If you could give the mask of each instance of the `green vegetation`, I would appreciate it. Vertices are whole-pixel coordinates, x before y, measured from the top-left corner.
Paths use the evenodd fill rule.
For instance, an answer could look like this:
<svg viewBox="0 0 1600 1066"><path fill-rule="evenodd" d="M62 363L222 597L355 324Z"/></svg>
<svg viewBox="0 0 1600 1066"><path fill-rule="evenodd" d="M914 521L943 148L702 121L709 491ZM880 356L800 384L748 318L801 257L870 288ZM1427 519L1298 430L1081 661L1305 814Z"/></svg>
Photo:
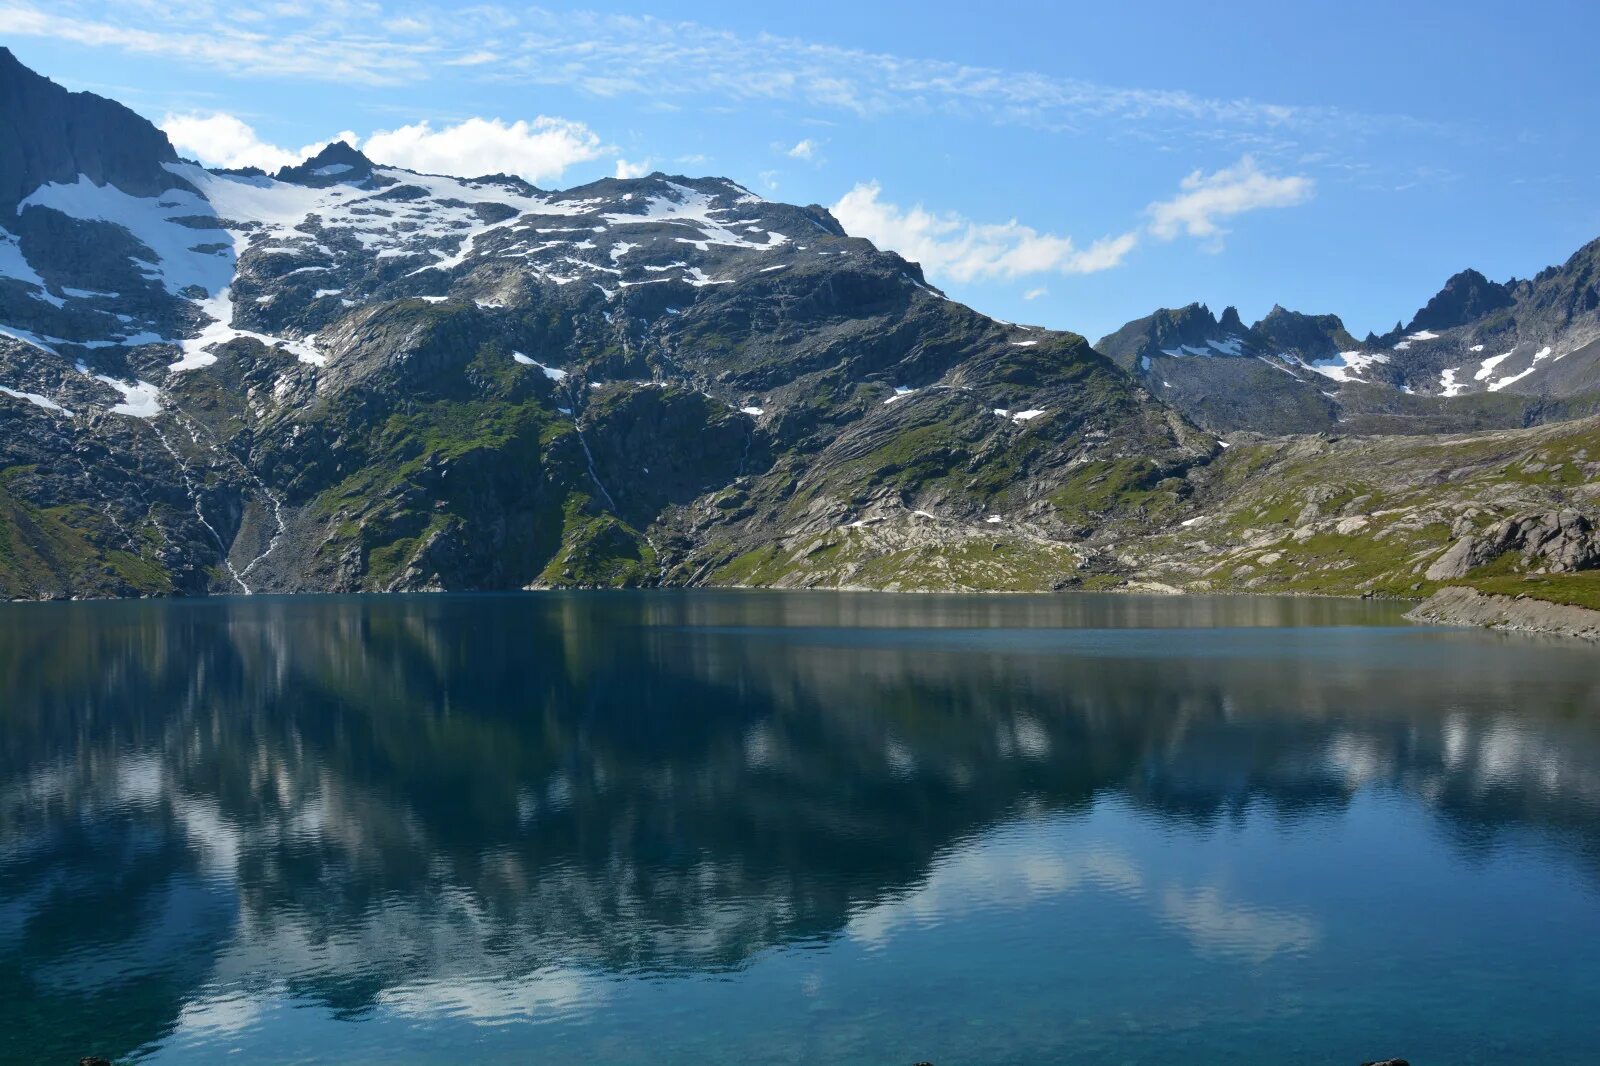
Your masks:
<svg viewBox="0 0 1600 1066"><path fill-rule="evenodd" d="M31 504L18 493L14 483L32 472L33 467L19 466L0 470L0 595L16 599L73 593L84 595L162 595L174 592L171 576L157 564L119 547L108 547L122 538L104 515L81 502L44 508Z"/></svg>
<svg viewBox="0 0 1600 1066"><path fill-rule="evenodd" d="M1127 457L1118 459L1092 461L1081 466L1048 498L1065 521L1081 523L1111 512L1134 512L1153 520L1170 516L1181 502L1185 487L1181 479L1165 477L1155 463L1144 457Z"/></svg>
<svg viewBox="0 0 1600 1066"><path fill-rule="evenodd" d="M1470 577L1462 582L1485 593L1514 597L1522 596L1554 603L1600 610L1600 571L1586 571L1581 573L1519 576L1512 575L1477 577Z"/></svg>
<svg viewBox="0 0 1600 1066"><path fill-rule="evenodd" d="M565 498L562 513L561 547L538 577L545 585L575 585L595 587L634 587L645 583L655 575L658 564L655 552L640 534L609 513L598 510L589 495L574 491Z"/></svg>

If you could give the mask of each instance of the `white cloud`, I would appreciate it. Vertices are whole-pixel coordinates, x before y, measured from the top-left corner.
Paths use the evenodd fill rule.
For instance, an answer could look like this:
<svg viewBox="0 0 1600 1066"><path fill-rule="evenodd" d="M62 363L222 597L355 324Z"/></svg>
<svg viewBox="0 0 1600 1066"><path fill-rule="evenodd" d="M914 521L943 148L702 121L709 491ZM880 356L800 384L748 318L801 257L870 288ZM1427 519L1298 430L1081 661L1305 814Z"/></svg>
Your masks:
<svg viewBox="0 0 1600 1066"><path fill-rule="evenodd" d="M1151 204L1148 209L1151 233L1164 240L1174 239L1181 234L1211 240L1214 248L1227 231L1219 225L1219 220L1258 209L1294 206L1309 200L1314 190L1314 182L1306 176L1273 176L1261 170L1248 154L1232 166L1209 174L1197 169L1182 180L1180 193L1172 199Z"/></svg>
<svg viewBox="0 0 1600 1066"><path fill-rule="evenodd" d="M374 133L363 139L350 130L293 151L267 142L248 124L231 114L167 115L160 125L178 150L214 167L257 166L269 171L303 162L333 140L344 140L376 162L424 172L471 177L492 173L512 173L532 182L559 178L570 166L598 158L606 151L599 137L583 123L543 116L513 123L476 117L436 129L428 121ZM634 166L618 160L619 176L623 166Z"/></svg>
<svg viewBox="0 0 1600 1066"><path fill-rule="evenodd" d="M462 122L435 129L426 121L372 134L359 147L372 160L418 171L466 176L500 173L514 174L534 183L560 177L568 167L600 157L605 152L599 137L583 123L541 116L508 124L499 119L470 118Z"/></svg>
<svg viewBox="0 0 1600 1066"><path fill-rule="evenodd" d="M230 114L169 114L158 124L180 153L197 159L208 166L234 168L256 166L271 173L285 166L293 166L319 151L333 140L344 140L353 144L359 140L353 132L346 131L327 141L316 142L296 150L283 148L263 140L250 125Z"/></svg>
<svg viewBox="0 0 1600 1066"><path fill-rule="evenodd" d="M614 176L619 179L634 179L643 177L652 172L651 160L647 159L634 163L618 157L614 173Z"/></svg>
<svg viewBox="0 0 1600 1066"><path fill-rule="evenodd" d="M800 141L785 151L786 155L791 158L809 161L814 159L818 150L818 146L814 140L808 138Z"/></svg>
<svg viewBox="0 0 1600 1066"><path fill-rule="evenodd" d="M486 65L497 61L501 58L497 53L485 50L472 52L446 61L446 65L466 67Z"/></svg>
<svg viewBox="0 0 1600 1066"><path fill-rule="evenodd" d="M1177 197L1153 203L1145 210L1149 225L1099 239L1083 249L1069 236L1043 233L1014 219L1004 223L978 223L954 212L934 213L919 205L906 209L881 199L881 186L877 182L859 183L830 208L846 231L920 263L929 275L957 282L1014 278L1042 274L1088 274L1119 267L1146 231L1165 241L1185 234L1209 242L1206 250L1217 251L1226 232L1218 221L1258 209L1294 206L1311 198L1315 184L1306 176L1277 176L1265 173L1248 154L1231 166L1208 174L1198 169L1182 180ZM1023 294L1030 301L1048 294L1045 287L1036 287Z"/></svg>
<svg viewBox="0 0 1600 1066"><path fill-rule="evenodd" d="M1026 291L1022 296L1025 301L1033 301L1048 295L1048 289L1044 287L1036 287Z"/></svg>
<svg viewBox="0 0 1600 1066"><path fill-rule="evenodd" d="M906 210L881 199L881 187L875 182L858 184L830 209L847 231L920 263L930 275L960 282L993 279L1009 279L1041 273L1088 274L1117 267L1138 243L1137 231L1103 238L1082 249L1069 237L1042 233L1015 220L1002 223L977 223L954 213L935 214L918 205Z"/></svg>

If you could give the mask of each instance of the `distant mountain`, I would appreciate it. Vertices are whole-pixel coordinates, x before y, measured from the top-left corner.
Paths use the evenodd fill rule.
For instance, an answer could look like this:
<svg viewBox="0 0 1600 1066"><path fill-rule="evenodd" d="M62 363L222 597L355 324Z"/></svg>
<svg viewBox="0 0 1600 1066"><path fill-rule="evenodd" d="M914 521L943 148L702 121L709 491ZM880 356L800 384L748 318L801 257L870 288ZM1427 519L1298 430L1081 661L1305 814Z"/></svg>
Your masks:
<svg viewBox="0 0 1600 1066"><path fill-rule="evenodd" d="M1339 383L1380 378L1384 369L1380 361L1361 358L1359 347L1336 316L1309 316L1277 307L1256 325L1246 327L1233 307L1226 308L1219 319L1202 303L1175 310L1160 310L1101 339L1095 347L1144 383L1152 392L1198 422L1221 431L1249 429L1265 432L1306 432L1329 428L1338 421L1340 408L1335 391Z"/></svg>
<svg viewBox="0 0 1600 1066"><path fill-rule="evenodd" d="M1201 423L1220 430L1251 429L1263 432L1304 432L1339 427L1349 431L1427 432L1515 425L1586 415L1600 406L1600 240L1530 281L1492 282L1473 269L1458 273L1404 326L1358 343L1335 315L1308 316L1278 308L1247 330L1230 307L1219 321L1202 305L1158 312L1128 324L1099 341L1095 347L1139 378L1156 394Z"/></svg>

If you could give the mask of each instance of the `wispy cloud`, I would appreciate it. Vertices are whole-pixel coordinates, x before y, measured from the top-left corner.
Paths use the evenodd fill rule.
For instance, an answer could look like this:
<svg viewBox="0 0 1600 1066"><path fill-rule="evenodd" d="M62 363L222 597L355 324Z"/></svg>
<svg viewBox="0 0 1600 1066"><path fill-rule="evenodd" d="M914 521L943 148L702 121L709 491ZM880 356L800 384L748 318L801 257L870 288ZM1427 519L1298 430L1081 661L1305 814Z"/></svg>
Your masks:
<svg viewBox="0 0 1600 1066"><path fill-rule="evenodd" d="M1008 279L1047 274L1092 274L1121 266L1146 232L1164 241L1184 235L1205 241L1206 250L1219 251L1225 231L1218 221L1259 209L1289 207L1311 198L1315 187L1308 177L1270 175L1247 155L1232 166L1208 173L1197 169L1181 181L1177 196L1151 204L1146 210L1147 223L1080 247L1071 237L1039 231L1014 219L1003 223L981 223L952 212L938 213L917 205L907 209L883 199L881 186L875 182L859 183L834 204L831 211L848 232L920 263L931 276L955 282ZM1040 287L1023 294L1030 301L1048 294Z"/></svg>
<svg viewBox="0 0 1600 1066"><path fill-rule="evenodd" d="M1182 181L1179 194L1171 199L1150 204L1150 233L1164 240L1171 240L1182 234L1211 241L1211 247L1220 247L1220 239L1227 231L1220 226L1219 220L1260 209L1295 206L1308 200L1314 192L1314 182L1306 176L1276 176L1263 172L1252 157L1244 156L1234 165L1211 173L1195 170Z"/></svg>
<svg viewBox="0 0 1600 1066"><path fill-rule="evenodd" d="M375 85L398 85L426 77L430 60L439 59L436 42L408 40L399 35L350 33L333 9L348 5L325 5L322 17L314 21L286 13L267 19L262 11L243 4L238 10L195 6L132 3L97 16L77 15L78 5L63 2L44 9L28 3L0 3L0 33L12 37L39 37L157 57L166 61L213 68L229 73ZM292 13L294 4L281 6Z"/></svg>
<svg viewBox="0 0 1600 1066"><path fill-rule="evenodd" d="M811 161L815 159L819 149L817 142L809 138L803 140L784 150L784 154L793 159Z"/></svg>
<svg viewBox="0 0 1600 1066"><path fill-rule="evenodd" d="M445 61L447 65L462 67L480 66L494 63L501 58L497 53L490 51L476 51Z"/></svg>
<svg viewBox="0 0 1600 1066"><path fill-rule="evenodd" d="M475 117L436 129L426 121L375 132L363 138L349 130L328 139L347 141L377 162L424 172L474 176L490 173L512 173L532 182L557 179L571 166L598 158L606 152L600 137L584 124L564 119L541 116L531 120L513 122ZM178 150L207 164L227 167L256 166L269 170L298 163L330 142L325 140L292 151L263 140L249 124L227 113L168 115L160 124ZM630 165L619 161L619 170Z"/></svg>
<svg viewBox="0 0 1600 1066"><path fill-rule="evenodd" d="M482 77L572 88L600 97L713 98L724 104L768 100L866 116L919 112L951 114L1058 129L1077 129L1097 123L1122 131L1140 126L1199 139L1233 138L1261 143L1290 131L1358 125L1377 120L1330 109L1201 96L1183 91L1109 85L1033 72L954 63L829 45L792 37L736 33L688 21L483 4L457 8L341 0L317 5L243 0L231 5L134 2L91 5L65 0L46 6L22 0L0 0L0 34L53 38L211 67L231 75L292 77L382 85L409 83L437 76Z"/></svg>
<svg viewBox="0 0 1600 1066"><path fill-rule="evenodd" d="M920 263L930 275L958 282L1015 278L1039 273L1084 274L1107 270L1119 265L1137 243L1137 232L1103 238L1081 249L1070 237L1043 233L1014 220L1003 223L978 223L955 213L933 213L919 205L906 209L881 199L881 186L873 182L858 184L833 205L832 212L847 231Z"/></svg>

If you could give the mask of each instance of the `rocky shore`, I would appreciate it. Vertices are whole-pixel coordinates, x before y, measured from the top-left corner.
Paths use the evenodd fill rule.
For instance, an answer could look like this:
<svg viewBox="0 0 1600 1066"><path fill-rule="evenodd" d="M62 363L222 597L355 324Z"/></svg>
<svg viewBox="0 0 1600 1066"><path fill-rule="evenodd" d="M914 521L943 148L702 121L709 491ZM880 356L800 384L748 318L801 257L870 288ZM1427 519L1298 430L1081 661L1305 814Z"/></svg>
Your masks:
<svg viewBox="0 0 1600 1066"><path fill-rule="evenodd" d="M1530 598L1487 594L1466 587L1452 586L1440 590L1405 616L1414 621L1433 624L1483 627L1523 632L1542 633L1600 641L1600 611Z"/></svg>

